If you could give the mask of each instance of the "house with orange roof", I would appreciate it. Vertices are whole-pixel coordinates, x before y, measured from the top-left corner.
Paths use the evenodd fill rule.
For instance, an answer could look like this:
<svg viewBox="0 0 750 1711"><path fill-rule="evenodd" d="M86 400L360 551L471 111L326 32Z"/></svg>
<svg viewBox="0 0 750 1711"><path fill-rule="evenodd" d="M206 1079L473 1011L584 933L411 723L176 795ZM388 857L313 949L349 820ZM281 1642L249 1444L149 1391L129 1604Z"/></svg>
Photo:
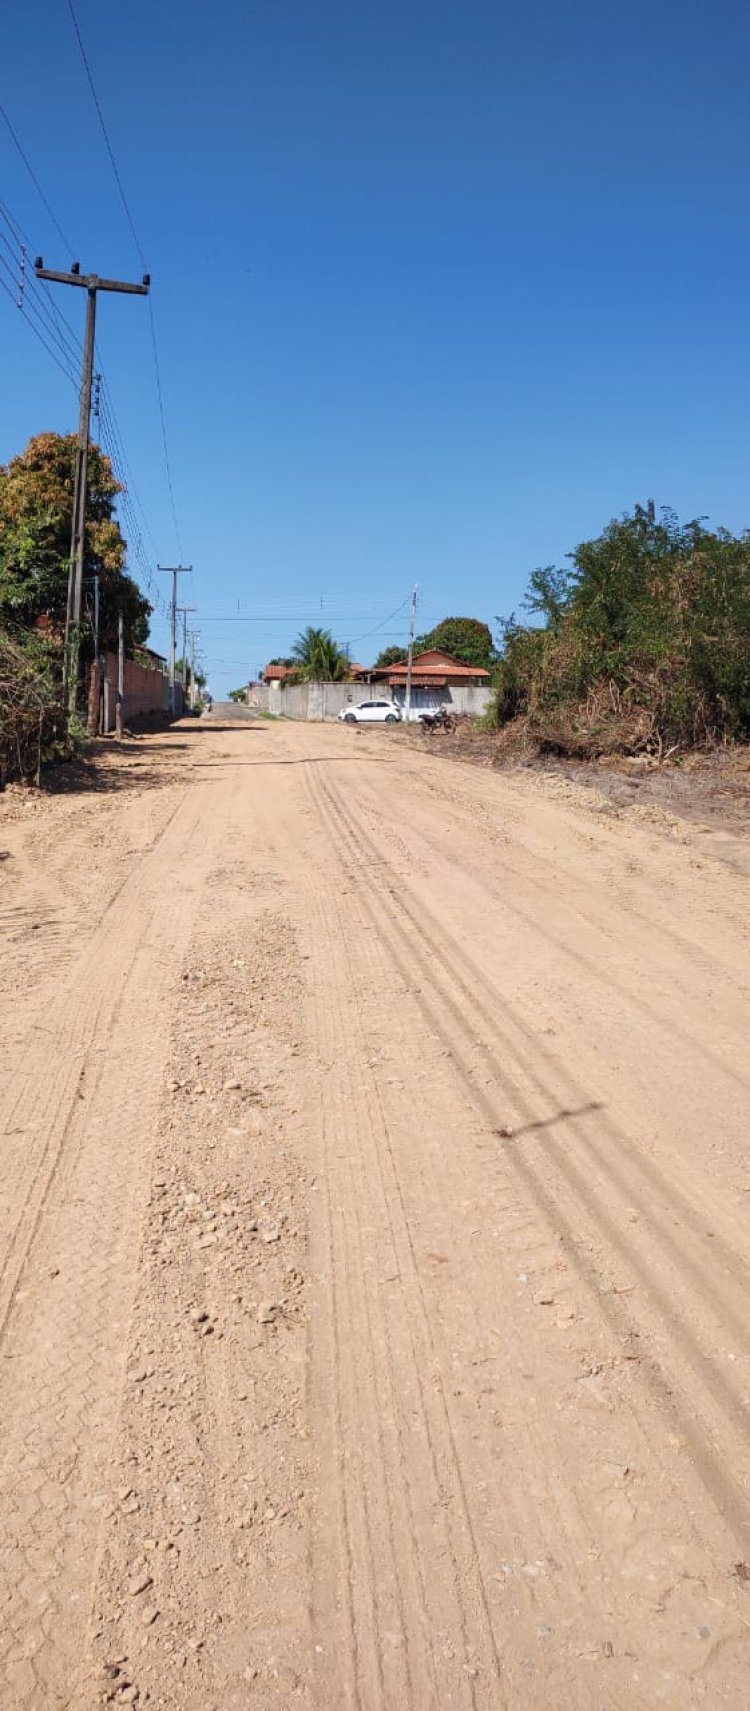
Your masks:
<svg viewBox="0 0 750 1711"><path fill-rule="evenodd" d="M414 656L412 664L411 689L411 709L413 717L418 718L421 713L434 711L441 707L451 707L456 711L483 712L490 698L491 682L490 673L483 668L467 664L440 650L432 649ZM393 700L404 705L409 662L405 658L387 666L375 667L361 674L367 682L387 687Z"/></svg>

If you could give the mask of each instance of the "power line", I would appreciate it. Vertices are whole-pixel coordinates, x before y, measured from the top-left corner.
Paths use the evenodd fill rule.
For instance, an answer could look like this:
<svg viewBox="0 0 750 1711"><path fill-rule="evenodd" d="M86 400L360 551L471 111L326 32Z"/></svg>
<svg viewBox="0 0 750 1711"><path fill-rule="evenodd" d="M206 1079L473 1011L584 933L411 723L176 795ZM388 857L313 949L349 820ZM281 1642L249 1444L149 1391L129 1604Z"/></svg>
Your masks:
<svg viewBox="0 0 750 1711"><path fill-rule="evenodd" d="M102 406L108 418L112 435L119 452L119 459L122 469L127 491L132 497L135 505L140 513L144 532L150 542L156 561L159 555L157 546L151 528L138 492L127 455L108 383L102 376Z"/></svg>
<svg viewBox="0 0 750 1711"><path fill-rule="evenodd" d="M15 309L20 312L26 324L44 348L65 378L77 389L77 382L75 376L49 342L36 322L31 317L23 305L19 303L18 298L1 277L0 284L10 299ZM2 256L0 256L0 265L4 266L10 278L14 280L14 275Z"/></svg>
<svg viewBox="0 0 750 1711"><path fill-rule="evenodd" d="M42 293L51 313L61 332L64 328L72 343L77 366L80 365L81 351L81 341L59 306L46 282L42 282ZM18 249L19 256L25 244L28 253L35 253L35 247L29 235L4 202L0 199L0 219L4 220ZM26 286L34 289L35 282L33 275L27 275ZM4 239L7 248L7 239Z"/></svg>
<svg viewBox="0 0 750 1711"><path fill-rule="evenodd" d="M33 317L32 324L36 332L39 323L46 337L53 339L67 373L69 364L75 369L80 361L80 346L74 346L54 320L43 297L32 287L33 276L27 273L20 257L16 262L17 274L13 271L0 253L0 262L10 277L16 280L19 294L16 305L23 315ZM0 232L0 240L4 242L9 254L14 254Z"/></svg>
<svg viewBox="0 0 750 1711"><path fill-rule="evenodd" d="M19 298L0 277L3 288L45 350L72 385L77 389L76 371L80 365L82 348L81 341L58 306L46 281L37 282L34 274L23 270L24 246L33 253L32 239L6 204L0 201L0 217L12 239L12 245L0 225L0 241L14 264L12 269L0 253L0 261L19 293ZM127 522L129 540L150 591L153 587L153 568L149 563L141 538L141 528L130 501L131 492L141 513L145 530L151 539L156 560L158 551L137 492L123 444L109 388L102 374L103 408L99 415L100 435L115 473L124 488L116 501ZM34 185L55 224L54 215L17 136L13 133L16 144ZM169 610L156 594L151 601L166 616ZM53 340L57 350L50 346L49 339ZM23 291L19 287L23 277Z"/></svg>
<svg viewBox="0 0 750 1711"><path fill-rule="evenodd" d="M371 630L358 636L349 639L349 645L353 645L386 628L391 621L408 605L411 600L412 596L410 595L398 606L392 614Z"/></svg>
<svg viewBox="0 0 750 1711"><path fill-rule="evenodd" d="M68 7L90 91L122 205L134 243L143 267L147 272L148 266L135 224L109 134L79 25L73 1L68 0ZM182 544L175 500L167 433L153 303L149 296L149 319L166 476L176 543L178 548L178 558L182 558Z"/></svg>
<svg viewBox="0 0 750 1711"><path fill-rule="evenodd" d="M175 502L169 453L161 381L153 306L151 298L149 298L149 316L156 383L167 481L174 529L179 559L183 557L181 538Z"/></svg>
<svg viewBox="0 0 750 1711"><path fill-rule="evenodd" d="M76 14L72 0L68 0L68 6L90 90L122 204L144 271L148 268L136 230L107 128L83 41Z"/></svg>
<svg viewBox="0 0 750 1711"><path fill-rule="evenodd" d="M47 198L18 136L4 107L0 104L0 114L4 121L19 155L56 230L67 250L72 254L74 249L61 227Z"/></svg>

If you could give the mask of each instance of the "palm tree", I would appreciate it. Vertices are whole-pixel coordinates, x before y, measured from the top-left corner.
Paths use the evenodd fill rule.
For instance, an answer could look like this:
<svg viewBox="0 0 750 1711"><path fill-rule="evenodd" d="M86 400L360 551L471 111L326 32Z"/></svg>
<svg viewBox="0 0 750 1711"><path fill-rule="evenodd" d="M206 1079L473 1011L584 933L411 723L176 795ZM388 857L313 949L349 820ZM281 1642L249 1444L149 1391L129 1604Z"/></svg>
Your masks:
<svg viewBox="0 0 750 1711"><path fill-rule="evenodd" d="M340 681L345 678L348 670L348 659L329 631L308 626L297 638L292 651L296 667L296 674L300 680L331 681Z"/></svg>

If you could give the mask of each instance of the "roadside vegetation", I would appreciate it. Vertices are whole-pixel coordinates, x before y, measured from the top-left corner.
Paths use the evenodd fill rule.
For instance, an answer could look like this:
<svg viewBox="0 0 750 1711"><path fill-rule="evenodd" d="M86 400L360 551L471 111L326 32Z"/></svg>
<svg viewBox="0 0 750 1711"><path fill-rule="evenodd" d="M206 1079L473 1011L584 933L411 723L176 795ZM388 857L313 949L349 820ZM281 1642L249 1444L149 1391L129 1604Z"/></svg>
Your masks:
<svg viewBox="0 0 750 1711"><path fill-rule="evenodd" d="M12 775L38 782L43 762L68 752L62 704L58 651L42 636L32 632L20 638L0 626L0 788Z"/></svg>
<svg viewBox="0 0 750 1711"><path fill-rule="evenodd" d="M76 740L75 729L66 731L62 707L62 646L65 624L76 450L76 437L47 433L32 438L22 453L0 468L0 768L3 776L38 777L42 763L70 751ZM84 614L81 654L84 667L94 655L94 578L98 579L100 649L117 649L118 614L123 613L126 649L131 653L147 640L151 607L126 569L127 547L114 511L121 488L106 455L93 443L89 451Z"/></svg>
<svg viewBox="0 0 750 1711"><path fill-rule="evenodd" d="M416 655L431 650L444 651L461 663L492 671L497 659L497 653L489 626L477 619L468 617L446 617L434 629L414 638L414 651ZM403 661L407 651L405 647L390 645L382 651L375 662L378 669Z"/></svg>
<svg viewBox="0 0 750 1711"><path fill-rule="evenodd" d="M292 650L292 661L288 676L282 680L282 687L295 682L316 681L327 682L345 680L349 669L349 658L328 630L308 626L297 638Z"/></svg>
<svg viewBox="0 0 750 1711"><path fill-rule="evenodd" d="M709 529L701 519L681 524L673 512L650 503L610 523L598 538L580 545L570 556L570 568L547 567L533 572L523 606L529 622L512 617L502 622L490 723L535 739L544 750L592 757L609 753L667 752L750 737L750 533L734 536L724 529Z"/></svg>

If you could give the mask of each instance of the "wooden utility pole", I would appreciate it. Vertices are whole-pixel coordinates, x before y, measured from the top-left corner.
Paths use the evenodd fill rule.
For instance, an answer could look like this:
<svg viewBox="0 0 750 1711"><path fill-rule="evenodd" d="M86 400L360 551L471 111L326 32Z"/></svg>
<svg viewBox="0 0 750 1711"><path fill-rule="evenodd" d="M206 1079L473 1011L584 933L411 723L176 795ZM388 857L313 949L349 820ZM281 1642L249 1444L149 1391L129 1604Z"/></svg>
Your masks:
<svg viewBox="0 0 750 1711"><path fill-rule="evenodd" d="M124 666L125 662L124 645L124 625L122 612L118 616L118 676L116 702L116 734L118 738L122 738L124 721Z"/></svg>
<svg viewBox="0 0 750 1711"><path fill-rule="evenodd" d="M69 273L45 269L42 257L36 257L34 274L40 279L85 289L88 295L80 401L66 619L64 665L67 710L69 720L75 715L77 706L82 602L84 571L88 463L97 295L99 291L147 295L150 287L150 276L145 274L140 284L104 279L94 274L81 275L79 262L74 262Z"/></svg>
<svg viewBox="0 0 750 1711"><path fill-rule="evenodd" d="M407 666L407 674L405 696L405 720L409 721L411 706L413 657L417 604L417 587L415 586L412 596L408 655Z"/></svg>
<svg viewBox="0 0 750 1711"><path fill-rule="evenodd" d="M187 615L197 610L194 608L184 607L179 609L182 615L183 621L182 675L183 697L185 703L187 700L187 689L188 685L187 668Z"/></svg>
<svg viewBox="0 0 750 1711"><path fill-rule="evenodd" d="M192 567L167 567L157 566L159 573L171 575L173 580L170 622L170 645L169 668L170 700L170 711L173 715L175 711L175 678L176 644L177 588L177 578L179 574L192 574Z"/></svg>
<svg viewBox="0 0 750 1711"><path fill-rule="evenodd" d="M200 633L192 630L189 634L191 646L191 673L190 704L192 709L195 705L196 699L196 643L200 638Z"/></svg>

